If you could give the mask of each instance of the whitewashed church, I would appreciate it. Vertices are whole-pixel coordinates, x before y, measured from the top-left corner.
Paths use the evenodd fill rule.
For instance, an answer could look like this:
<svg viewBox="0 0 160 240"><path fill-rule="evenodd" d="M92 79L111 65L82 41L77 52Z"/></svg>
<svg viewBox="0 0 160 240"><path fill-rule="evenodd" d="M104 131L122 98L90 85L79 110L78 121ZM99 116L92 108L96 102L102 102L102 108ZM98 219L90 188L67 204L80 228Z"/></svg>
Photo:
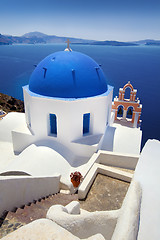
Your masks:
<svg viewBox="0 0 160 240"><path fill-rule="evenodd" d="M92 59L84 54L72 51L61 51L50 55L40 62L32 74L28 85L23 88L25 108L26 122L23 127L24 131L13 131L13 137L14 151L18 153L22 152L29 144L44 140L48 144L50 143L53 148L66 158L69 153L75 158L84 156L89 158L93 152L91 147L96 144L98 149L98 144L105 131L107 125L109 125L111 114L113 90L113 87L107 85L106 79L100 66ZM84 146L86 150L82 150ZM66 152L62 150L66 148Z"/></svg>

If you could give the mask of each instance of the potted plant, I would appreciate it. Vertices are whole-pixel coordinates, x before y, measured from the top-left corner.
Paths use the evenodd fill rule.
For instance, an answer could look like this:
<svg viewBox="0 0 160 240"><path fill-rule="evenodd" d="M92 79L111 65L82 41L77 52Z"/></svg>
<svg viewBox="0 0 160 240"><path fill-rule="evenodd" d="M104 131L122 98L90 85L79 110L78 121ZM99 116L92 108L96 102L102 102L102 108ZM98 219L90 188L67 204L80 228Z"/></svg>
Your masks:
<svg viewBox="0 0 160 240"><path fill-rule="evenodd" d="M70 174L71 181L74 187L77 188L82 180L83 177L82 177L81 173L76 171L76 172Z"/></svg>

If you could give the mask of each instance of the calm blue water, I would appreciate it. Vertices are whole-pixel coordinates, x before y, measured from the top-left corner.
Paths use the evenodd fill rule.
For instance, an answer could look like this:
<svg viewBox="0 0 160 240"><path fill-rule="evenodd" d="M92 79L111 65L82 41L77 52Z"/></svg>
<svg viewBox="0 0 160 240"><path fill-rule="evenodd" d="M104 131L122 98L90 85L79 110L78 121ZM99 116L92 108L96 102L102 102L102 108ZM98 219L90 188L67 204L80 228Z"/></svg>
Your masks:
<svg viewBox="0 0 160 240"><path fill-rule="evenodd" d="M141 118L142 120L142 125L143 137L142 146L148 138L154 138L160 140L160 98L159 94L160 88L160 47L150 46L128 47L98 46L92 46L75 45L71 46L75 51L79 51L88 55L101 65L108 80L108 84L114 86L114 96L118 95L118 91L119 87L123 87L129 80L138 91L137 95L143 105ZM28 83L31 72L35 69L33 65L38 63L46 56L56 51L61 51L65 49L66 45L62 44L55 44L53 45L18 45L0 46L0 92L10 95L19 99L23 99L22 91L22 87Z"/></svg>

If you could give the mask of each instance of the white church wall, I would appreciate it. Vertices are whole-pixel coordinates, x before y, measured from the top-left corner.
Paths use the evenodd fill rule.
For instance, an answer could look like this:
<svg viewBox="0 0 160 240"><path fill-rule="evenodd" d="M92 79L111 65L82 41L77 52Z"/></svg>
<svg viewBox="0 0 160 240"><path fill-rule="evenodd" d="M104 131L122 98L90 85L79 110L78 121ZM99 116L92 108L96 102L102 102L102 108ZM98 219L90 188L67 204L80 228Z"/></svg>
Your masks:
<svg viewBox="0 0 160 240"><path fill-rule="evenodd" d="M1 200L0 209L0 215L2 215L5 210L10 211L21 206L33 201L33 200L37 200L50 194L54 194L59 192L59 189L60 175L54 175L56 176L44 177L38 177L22 176L0 177L0 189L1 197L0 195Z"/></svg>
<svg viewBox="0 0 160 240"><path fill-rule="evenodd" d="M26 91L26 94L24 94L24 88L23 90L24 104L25 113L25 117L26 123L28 127L31 127L31 109L30 108L31 104L31 100L29 95Z"/></svg>
<svg viewBox="0 0 160 240"><path fill-rule="evenodd" d="M46 98L36 97L30 96L29 103L25 102L27 110L27 105L30 105L31 127L34 133L42 137L43 136L52 135L48 133L50 130L49 117L49 113L56 114L57 118L57 135L56 140L63 140L65 135L66 141L72 141L83 136L83 114L90 113L90 133L93 134L104 133L105 128L107 120L107 116L108 102L111 100L112 90L108 96L80 99L72 101L62 100L50 98ZM25 90L23 95L27 95L26 99L28 102L28 94Z"/></svg>
<svg viewBox="0 0 160 240"><path fill-rule="evenodd" d="M110 125L112 124L112 115L111 117L112 109L112 104L113 94L113 90L108 96L108 103L107 110L108 108L107 115L107 124Z"/></svg>
<svg viewBox="0 0 160 240"><path fill-rule="evenodd" d="M48 140L55 142L61 142L65 146L71 150L75 156L90 157L96 150L96 148L91 146L76 144L77 143L72 144L71 142L81 138L87 134L83 135L83 115L86 113L90 113L90 131L88 135L104 134L106 126L110 113L108 110L112 103L112 96L113 92L112 87L107 96L99 96L74 100L60 99L42 97L29 91L27 86L23 87L25 104L26 114L26 120L29 125L30 132L33 134L34 140L29 137L30 136L25 136L26 138L22 144L22 138L25 135L20 136L20 134L16 135L14 146L14 150L18 152L24 149L25 145L27 146L32 143L41 140ZM55 114L57 118L57 136L50 133L50 122L49 115L50 113Z"/></svg>

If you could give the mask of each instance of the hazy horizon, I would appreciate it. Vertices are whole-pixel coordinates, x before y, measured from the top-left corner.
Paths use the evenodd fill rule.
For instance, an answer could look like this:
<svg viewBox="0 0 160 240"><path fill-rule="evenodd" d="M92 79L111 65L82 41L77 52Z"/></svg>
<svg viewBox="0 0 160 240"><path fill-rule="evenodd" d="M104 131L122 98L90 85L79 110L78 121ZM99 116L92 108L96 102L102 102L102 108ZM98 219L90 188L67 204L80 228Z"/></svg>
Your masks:
<svg viewBox="0 0 160 240"><path fill-rule="evenodd" d="M147 39L151 39L160 40L160 32L159 28L160 24L160 1L156 0L134 0L136 1L121 0L123 1L115 0L110 1L106 0L88 0L79 2L71 0L70 1L62 0L46 0L45 2L41 0L37 1L27 0L22 1L20 0L6 0L0 4L0 33L4 35L8 35L21 36L26 33L36 31L44 33L48 35L54 35L64 37L70 37L97 40L133 41Z"/></svg>
<svg viewBox="0 0 160 240"><path fill-rule="evenodd" d="M47 34L43 32L35 31L31 32L27 32L21 35L16 35L6 34L3 35L7 36L14 36L21 37L26 34L31 33L35 33L33 32L37 33L36 32L48 35L49 36L64 37L72 38L76 38L76 37L72 36L61 36L53 34ZM155 39L151 38L153 39L149 38L144 38L146 39L142 39L130 40L128 42L138 41L149 40L155 40L160 41L160 39ZM90 39L78 37L77 36L77 40L78 38L81 39L88 40L103 41L107 40L109 39L99 40L94 39ZM116 39L115 39L111 39L108 41L120 41ZM128 41L124 41L122 42L126 42Z"/></svg>

